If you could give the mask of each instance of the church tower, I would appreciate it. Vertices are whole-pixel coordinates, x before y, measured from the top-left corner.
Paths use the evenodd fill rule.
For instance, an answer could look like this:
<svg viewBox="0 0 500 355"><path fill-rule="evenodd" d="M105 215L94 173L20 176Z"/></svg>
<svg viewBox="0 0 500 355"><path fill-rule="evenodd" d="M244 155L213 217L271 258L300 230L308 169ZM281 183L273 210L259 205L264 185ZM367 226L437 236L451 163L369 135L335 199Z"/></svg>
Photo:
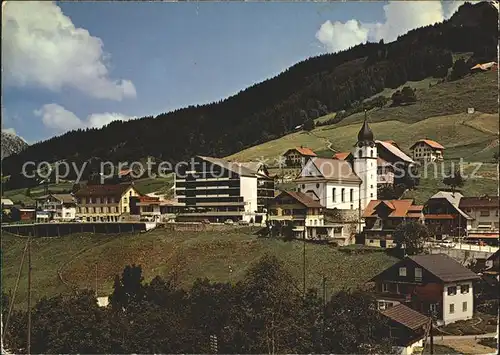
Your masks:
<svg viewBox="0 0 500 355"><path fill-rule="evenodd" d="M358 134L358 141L353 149L353 169L356 174L362 181L360 188L360 207L363 211L370 201L371 200L377 200L377 148L374 139L374 135L367 122L366 111L364 122Z"/></svg>

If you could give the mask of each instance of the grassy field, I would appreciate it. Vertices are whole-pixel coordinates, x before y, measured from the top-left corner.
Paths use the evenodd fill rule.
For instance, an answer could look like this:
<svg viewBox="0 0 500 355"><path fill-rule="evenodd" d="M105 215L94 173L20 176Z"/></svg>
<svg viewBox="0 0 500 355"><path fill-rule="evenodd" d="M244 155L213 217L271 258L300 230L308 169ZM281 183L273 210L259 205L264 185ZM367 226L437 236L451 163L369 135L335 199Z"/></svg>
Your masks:
<svg viewBox="0 0 500 355"><path fill-rule="evenodd" d="M172 232L164 230L155 230L148 233L106 236L100 235L74 235L58 238L40 238L32 240L33 288L33 299L71 291L72 287L95 289L96 275L96 264L97 268L99 294L107 294L111 291L114 275L121 272L124 266L135 263L142 265L146 281L157 275L165 277L176 274L180 285L188 286L198 277L206 277L214 281L226 281L235 282L243 277L249 266L267 253L275 255L283 261L296 278L297 287L302 291L303 259L303 243L299 241L285 242L275 239L264 239L255 237L252 233L255 229L249 228L221 232ZM360 255L352 255L326 245L310 244L306 243L306 263L307 287L321 287L322 274L326 275L328 293L360 285L393 263L395 259L381 251ZM14 287L17 273L26 239L4 234L2 238L2 289L7 292ZM24 267L15 304L19 307L24 307L26 300L27 273ZM68 286L61 281L57 273L60 273Z"/></svg>
<svg viewBox="0 0 500 355"><path fill-rule="evenodd" d="M417 140L425 137L437 140L447 148L445 153L447 157L490 161L493 153L498 147L498 130L497 77L496 72L486 72L468 76L460 80L438 84L429 88L428 81L423 81L416 85L418 101L413 105L397 107L385 107L381 109L374 109L369 112L369 120L376 139L394 139L405 151ZM229 159L252 160L264 157L274 159L290 148L301 145L307 146L319 152L327 151L329 143L336 151L349 151L355 142L364 114L359 112L346 118L338 124L318 127L311 132L296 132L278 139L249 148L228 157ZM470 115L464 114L468 107L474 107L477 113ZM320 121L333 117L331 113L316 120Z"/></svg>

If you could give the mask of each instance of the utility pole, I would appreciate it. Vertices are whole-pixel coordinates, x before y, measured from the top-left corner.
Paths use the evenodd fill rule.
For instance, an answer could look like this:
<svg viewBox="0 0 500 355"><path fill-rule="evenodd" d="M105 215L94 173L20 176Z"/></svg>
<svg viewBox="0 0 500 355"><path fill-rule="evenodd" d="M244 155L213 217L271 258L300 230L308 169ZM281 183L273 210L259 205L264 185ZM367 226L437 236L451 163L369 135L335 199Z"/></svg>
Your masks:
<svg viewBox="0 0 500 355"><path fill-rule="evenodd" d="M29 236L28 243L28 283L27 304L28 317L27 334L27 354L31 354L31 273L32 269L31 264L31 239Z"/></svg>
<svg viewBox="0 0 500 355"><path fill-rule="evenodd" d="M98 297L98 265L96 261L95 268L95 295L97 299Z"/></svg>
<svg viewBox="0 0 500 355"><path fill-rule="evenodd" d="M303 296L305 300L306 294L306 227L304 224L303 241Z"/></svg>

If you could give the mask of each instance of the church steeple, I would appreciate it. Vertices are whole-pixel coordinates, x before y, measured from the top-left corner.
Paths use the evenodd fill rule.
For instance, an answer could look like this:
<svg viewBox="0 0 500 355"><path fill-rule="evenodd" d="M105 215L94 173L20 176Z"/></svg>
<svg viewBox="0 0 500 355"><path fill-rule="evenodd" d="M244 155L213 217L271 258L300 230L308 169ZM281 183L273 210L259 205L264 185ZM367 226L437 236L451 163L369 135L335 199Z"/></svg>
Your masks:
<svg viewBox="0 0 500 355"><path fill-rule="evenodd" d="M374 135L367 122L367 112L365 109L365 116L363 124L358 134L358 142L374 142Z"/></svg>

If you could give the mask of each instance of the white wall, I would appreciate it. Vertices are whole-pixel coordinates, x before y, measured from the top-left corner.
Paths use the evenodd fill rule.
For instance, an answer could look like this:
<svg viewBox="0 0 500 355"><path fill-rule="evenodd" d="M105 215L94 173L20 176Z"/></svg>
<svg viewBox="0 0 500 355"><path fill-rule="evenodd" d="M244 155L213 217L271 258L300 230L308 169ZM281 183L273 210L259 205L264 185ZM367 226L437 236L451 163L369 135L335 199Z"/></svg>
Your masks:
<svg viewBox="0 0 500 355"><path fill-rule="evenodd" d="M314 193L319 199L320 204L325 207L326 207L326 193L325 195L326 183L324 182L309 182L307 183L300 183L296 186L300 189L300 192L310 195L311 198L316 199L316 197L309 194L310 191L314 192Z"/></svg>
<svg viewBox="0 0 500 355"><path fill-rule="evenodd" d="M377 199L377 158L378 154L376 146L372 147L363 146L362 148L357 147L353 150L354 160L354 166L353 164L354 171L362 181L360 193L361 204L361 208L363 211L370 201ZM359 156L361 151L361 157Z"/></svg>
<svg viewBox="0 0 500 355"><path fill-rule="evenodd" d="M257 177L241 176L240 179L240 194L243 198L245 203L245 212L249 212L254 213L257 209Z"/></svg>
<svg viewBox="0 0 500 355"><path fill-rule="evenodd" d="M61 218L65 220L71 220L75 218L76 216L76 208L75 206L69 207L64 207L63 205L62 210L62 214Z"/></svg>
<svg viewBox="0 0 500 355"><path fill-rule="evenodd" d="M443 296L443 320L445 324L448 324L460 320L464 320L472 318L474 305L473 302L473 286L471 281L463 281L465 282L451 283L447 283L444 285ZM456 286L457 290L456 294L448 296L447 288L451 286ZM461 285L469 285L469 289L468 293L462 294L460 288ZM463 302L467 302L467 311L463 312ZM450 304L454 304L454 313L450 313Z"/></svg>
<svg viewBox="0 0 500 355"><path fill-rule="evenodd" d="M360 196L358 183L349 183L328 183L326 189L325 199L326 203L326 207L330 209L336 208L341 209L358 209L359 205L359 196ZM345 189L344 196L344 202L342 202L342 191L343 187ZM350 190L353 189L353 198L351 202L350 198ZM334 192L335 188L335 203L333 199Z"/></svg>

